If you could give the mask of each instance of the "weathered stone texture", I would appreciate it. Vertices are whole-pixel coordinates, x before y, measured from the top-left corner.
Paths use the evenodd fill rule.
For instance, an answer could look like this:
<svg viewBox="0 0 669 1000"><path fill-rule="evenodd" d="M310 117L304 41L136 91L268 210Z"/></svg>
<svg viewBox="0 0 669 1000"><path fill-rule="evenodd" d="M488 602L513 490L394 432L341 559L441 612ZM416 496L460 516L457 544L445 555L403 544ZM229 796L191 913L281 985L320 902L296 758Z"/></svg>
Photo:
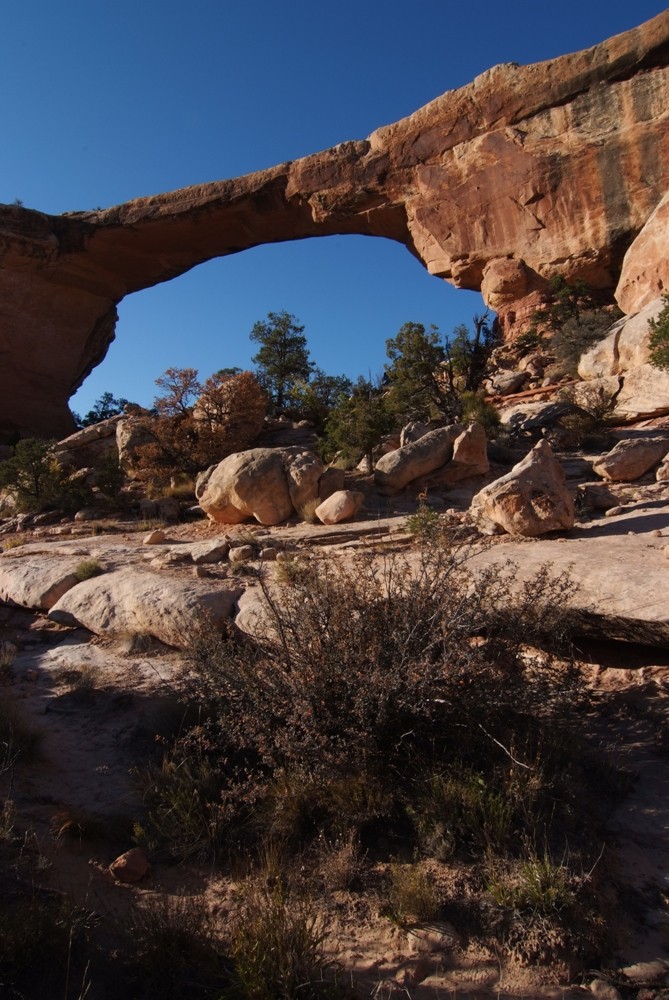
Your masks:
<svg viewBox="0 0 669 1000"><path fill-rule="evenodd" d="M525 67L509 64L494 67L463 88L445 94L398 123L378 129L368 139L339 144L332 149L247 176L139 199L102 211L51 216L17 206L0 206L0 432L30 431L61 437L73 429L66 400L103 358L114 335L117 304L125 295L175 277L203 261L262 244L320 235L355 233L389 238L405 244L431 272L462 288L481 289L487 302L497 310L510 337L536 305L549 279L556 274L588 280L594 287L613 293L625 253L669 189L669 10L645 24L585 51Z"/></svg>

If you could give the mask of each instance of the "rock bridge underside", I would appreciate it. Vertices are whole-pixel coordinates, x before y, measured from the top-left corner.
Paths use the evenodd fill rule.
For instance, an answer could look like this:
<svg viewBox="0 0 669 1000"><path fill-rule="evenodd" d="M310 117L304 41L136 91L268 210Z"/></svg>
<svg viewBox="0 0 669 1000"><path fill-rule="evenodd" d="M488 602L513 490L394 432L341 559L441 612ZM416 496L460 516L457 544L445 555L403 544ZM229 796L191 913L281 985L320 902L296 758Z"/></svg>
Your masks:
<svg viewBox="0 0 669 1000"><path fill-rule="evenodd" d="M139 199L104 210L52 216L13 205L0 207L0 436L28 432L62 437L73 428L67 400L106 353L114 335L117 303L126 295L170 279L207 260L268 243L336 234L358 234L388 238L404 244L432 273L460 287L481 290L488 305L498 313L507 338L522 327L552 276L580 277L612 297L629 313L659 292L666 280L666 258L628 265L629 249L642 238L669 187L669 10L645 24L582 52L524 67L508 64L494 67L463 88L448 92L403 120L375 131L371 136L249 175Z"/></svg>

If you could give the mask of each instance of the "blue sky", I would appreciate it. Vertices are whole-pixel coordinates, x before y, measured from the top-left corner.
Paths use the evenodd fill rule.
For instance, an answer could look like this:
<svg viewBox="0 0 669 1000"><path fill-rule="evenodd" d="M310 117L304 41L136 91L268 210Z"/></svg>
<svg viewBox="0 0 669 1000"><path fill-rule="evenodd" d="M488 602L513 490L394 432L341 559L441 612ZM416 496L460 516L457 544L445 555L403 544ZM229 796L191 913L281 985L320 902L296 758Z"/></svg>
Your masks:
<svg viewBox="0 0 669 1000"><path fill-rule="evenodd" d="M53 213L112 205L132 198L250 172L358 137L408 114L446 90L464 85L480 72L499 62L531 63L586 47L649 19L665 7L649 0L562 0L557 4L480 0L477 4L431 0L375 2L344 0L328 5L302 0L239 2L235 0L59 0L4 0L0 86L3 97L3 147L0 162L0 202L21 199L26 206ZM383 367L386 340L406 321L434 323L447 333L483 308L479 295L456 290L428 274L405 249L390 242L360 237L333 237L262 247L200 266L180 278L129 297L120 304L117 337L105 359L70 402L82 413L106 390L149 405L155 392L154 379L169 366L196 367L204 378L223 366L249 367L254 348L248 336L253 323L271 311L287 310L303 322L313 360L331 374L377 374Z"/></svg>

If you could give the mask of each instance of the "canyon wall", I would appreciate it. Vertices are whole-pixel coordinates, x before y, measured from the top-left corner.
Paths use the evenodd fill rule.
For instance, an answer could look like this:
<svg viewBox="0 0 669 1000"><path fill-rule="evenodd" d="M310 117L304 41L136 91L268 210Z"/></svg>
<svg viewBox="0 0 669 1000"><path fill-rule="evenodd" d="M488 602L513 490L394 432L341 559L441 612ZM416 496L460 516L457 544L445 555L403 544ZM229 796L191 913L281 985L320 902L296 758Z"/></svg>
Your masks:
<svg viewBox="0 0 669 1000"><path fill-rule="evenodd" d="M667 211L655 213L651 238L641 233L669 189L669 10L644 25L581 52L523 68L511 63L494 67L463 88L448 92L403 120L375 131L371 136L253 174L131 201L106 210L52 216L13 205L0 207L0 438L19 432L63 436L73 428L67 400L106 352L114 336L117 304L125 295L170 279L207 260L262 244L315 236L350 233L389 238L404 244L432 273L462 288L480 289L510 338L521 331L552 275L583 279L612 298L626 253L633 243L661 256L660 262L628 260L624 293L627 310L647 296L644 273L660 291L666 279L666 241L656 235Z"/></svg>

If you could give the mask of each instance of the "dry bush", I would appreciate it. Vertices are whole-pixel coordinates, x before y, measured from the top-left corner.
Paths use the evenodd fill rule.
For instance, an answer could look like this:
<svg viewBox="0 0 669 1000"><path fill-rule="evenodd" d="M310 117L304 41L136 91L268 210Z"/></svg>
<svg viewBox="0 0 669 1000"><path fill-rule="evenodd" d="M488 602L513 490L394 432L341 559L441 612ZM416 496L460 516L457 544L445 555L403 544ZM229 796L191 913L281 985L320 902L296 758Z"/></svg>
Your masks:
<svg viewBox="0 0 669 1000"><path fill-rule="evenodd" d="M585 698L576 671L551 656L525 657L524 643L547 643L567 649L570 619L563 607L573 588L568 579L542 571L510 600L514 568L481 574L472 588L464 550L431 546L414 570L399 560L361 559L349 569L313 563L277 599L265 591L268 637L262 645L220 636L205 624L192 638L186 682L187 700L200 707L199 725L183 735L154 774L149 806L155 833L164 842L168 819L188 811L187 827L228 842L279 834L297 847L316 838L359 834L364 849L382 827L386 838L407 837L425 845L442 838L454 852L480 853L492 838L501 846L526 828L559 830L572 813L570 713ZM190 852L195 842L174 832L173 850Z"/></svg>
<svg viewBox="0 0 669 1000"><path fill-rule="evenodd" d="M155 400L158 415L142 417L142 428L149 441L136 447L132 462L136 477L155 487L168 485L176 473L194 476L203 469L250 445L262 429L267 403L266 398L254 375L248 371L232 375L215 374L201 386L197 383L195 387L201 393L193 406L189 395L178 397L176 390ZM180 372L191 371L171 369L172 378L166 385L173 385Z"/></svg>
<svg viewBox="0 0 669 1000"><path fill-rule="evenodd" d="M127 989L123 994L142 1000L181 1000L186 997L196 1000L218 1000L230 984L231 964L226 955L216 923L200 896L153 897L148 903L136 903L122 929L123 948L121 965Z"/></svg>
<svg viewBox="0 0 669 1000"><path fill-rule="evenodd" d="M308 898L292 895L281 878L250 881L245 888L233 927L231 952L234 964L232 995L244 1000L291 1000L345 997L345 992L337 987L335 971L321 953L325 932L318 910Z"/></svg>
<svg viewBox="0 0 669 1000"><path fill-rule="evenodd" d="M424 863L418 862L403 864L395 862L390 867L388 890L388 903L391 916L401 924L433 920L437 917L439 910L439 902L432 878Z"/></svg>

